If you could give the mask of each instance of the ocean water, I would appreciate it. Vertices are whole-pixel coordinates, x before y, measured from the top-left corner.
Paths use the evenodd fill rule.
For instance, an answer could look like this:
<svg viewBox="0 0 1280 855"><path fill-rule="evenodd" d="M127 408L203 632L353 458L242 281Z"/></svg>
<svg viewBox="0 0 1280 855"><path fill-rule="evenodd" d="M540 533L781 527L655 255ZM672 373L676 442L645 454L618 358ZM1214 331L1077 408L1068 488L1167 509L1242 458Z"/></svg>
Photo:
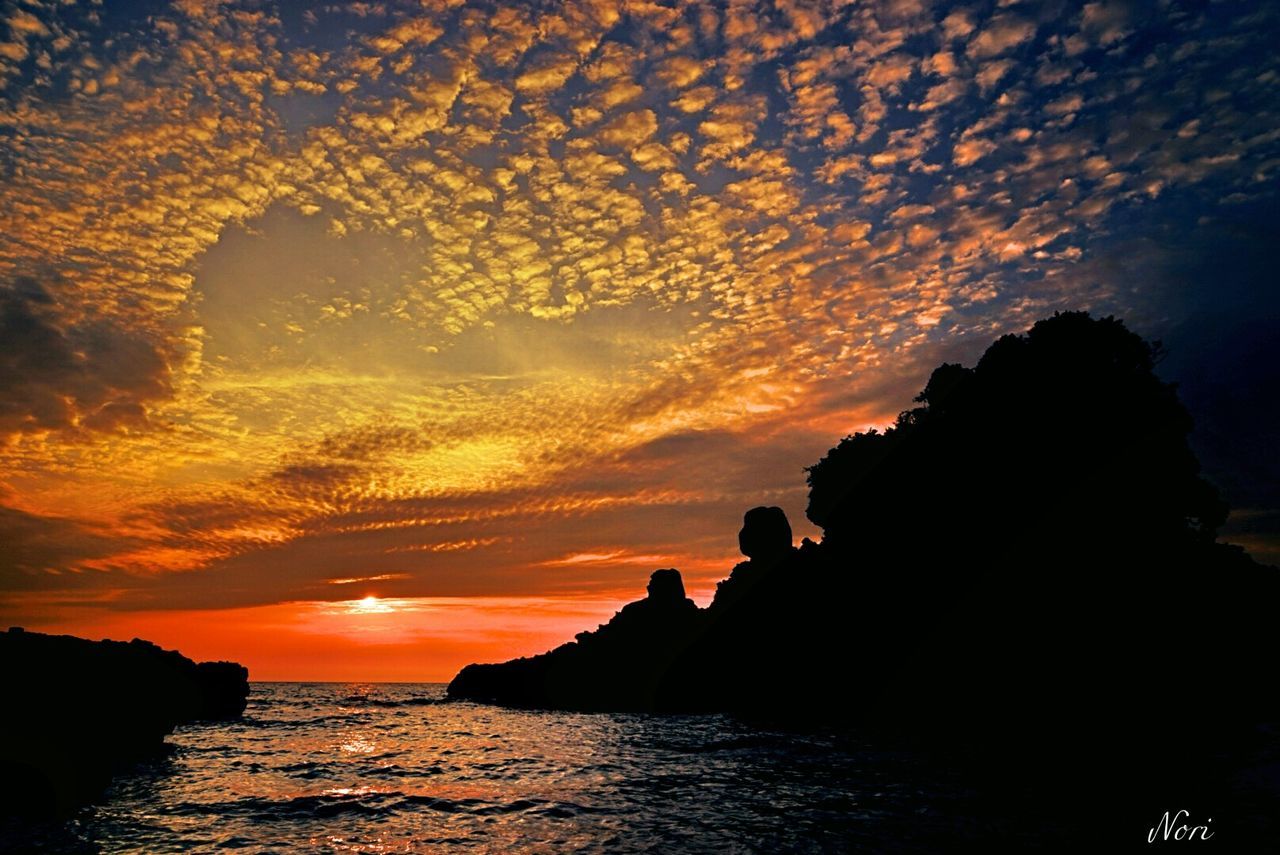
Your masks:
<svg viewBox="0 0 1280 855"><path fill-rule="evenodd" d="M964 784L918 758L834 733L792 732L752 726L724 716L657 716L523 711L445 701L441 684L316 684L256 683L243 720L181 727L169 740L174 752L117 778L105 800L65 822L23 830L22 846L54 851L155 853L236 850L247 852L762 852L927 851L984 835L970 824Z"/></svg>

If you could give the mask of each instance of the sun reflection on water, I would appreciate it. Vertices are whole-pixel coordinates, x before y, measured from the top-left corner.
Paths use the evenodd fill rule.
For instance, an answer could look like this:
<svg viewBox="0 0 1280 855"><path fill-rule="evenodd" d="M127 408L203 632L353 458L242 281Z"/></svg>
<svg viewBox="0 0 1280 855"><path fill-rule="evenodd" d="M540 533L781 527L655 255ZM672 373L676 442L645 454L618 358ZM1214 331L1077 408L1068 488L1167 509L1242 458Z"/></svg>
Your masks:
<svg viewBox="0 0 1280 855"><path fill-rule="evenodd" d="M375 750L376 746L374 742L361 735L356 735L345 740L340 744L340 748L344 753L357 754L370 754Z"/></svg>

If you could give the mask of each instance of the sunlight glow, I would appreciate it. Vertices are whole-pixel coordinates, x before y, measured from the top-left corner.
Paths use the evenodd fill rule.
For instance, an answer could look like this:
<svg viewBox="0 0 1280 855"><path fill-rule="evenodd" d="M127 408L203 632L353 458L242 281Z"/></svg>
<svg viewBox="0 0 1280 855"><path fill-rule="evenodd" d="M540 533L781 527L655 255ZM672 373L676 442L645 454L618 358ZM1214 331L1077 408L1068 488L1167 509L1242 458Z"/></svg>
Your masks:
<svg viewBox="0 0 1280 855"><path fill-rule="evenodd" d="M374 596L370 595L360 600L351 602L348 610L354 614L370 614L391 613L395 611L392 605L387 601L383 601Z"/></svg>

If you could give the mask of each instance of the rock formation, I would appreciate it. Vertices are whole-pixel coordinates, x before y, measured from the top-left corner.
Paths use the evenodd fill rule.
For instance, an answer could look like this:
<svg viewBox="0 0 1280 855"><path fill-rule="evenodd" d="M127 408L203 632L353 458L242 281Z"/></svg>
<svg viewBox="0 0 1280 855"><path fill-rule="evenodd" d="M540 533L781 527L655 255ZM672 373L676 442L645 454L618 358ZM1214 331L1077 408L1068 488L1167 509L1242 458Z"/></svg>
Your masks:
<svg viewBox="0 0 1280 855"><path fill-rule="evenodd" d="M449 685L449 696L517 706L585 710L654 710L660 682L700 626L701 613L695 603L686 597L680 573L672 568L653 572L645 599L625 605L612 619L592 632L579 633L575 640L544 654L493 665L468 665Z"/></svg>
<svg viewBox="0 0 1280 855"><path fill-rule="evenodd" d="M745 512L743 526L738 535L739 549L749 559L735 566L728 578L718 583L713 608L724 609L748 597L758 584L771 574L773 570L791 558L795 552L791 527L783 509L776 507L758 507Z"/></svg>
<svg viewBox="0 0 1280 855"><path fill-rule="evenodd" d="M1057 841L1073 850L1139 840L1160 812L1187 805L1215 818L1223 838L1275 841L1276 830L1256 825L1277 804L1273 759L1279 747L1265 723L1280 720L1280 689L1274 679L1280 570L1258 565L1239 548L1215 541L1227 507L1200 473L1188 441L1192 421L1171 386L1154 373L1159 351L1112 319L1067 312L995 342L973 368L943 364L892 427L846 437L809 470L808 518L823 530L822 543L792 548L790 527L777 507L749 510L738 542L748 559L734 567L708 608L657 606L652 599L627 606L609 625L549 654L495 666L468 666L449 687L450 697L579 709L714 710L794 721L819 719L895 733L964 767L980 801L974 810L1005 816L1043 814L1045 823L1074 823L1080 839Z"/></svg>
<svg viewBox="0 0 1280 855"><path fill-rule="evenodd" d="M182 722L239 717L245 708L248 691L248 671L234 662L197 662L138 638L130 642L98 641L28 632L16 627L0 635L0 681L6 696L0 715L6 742L0 754L0 806L8 813L60 813L99 796L115 771L165 751L164 737Z"/></svg>
<svg viewBox="0 0 1280 855"><path fill-rule="evenodd" d="M673 604L682 609L684 602L689 602L685 594L682 577L677 569L660 569L653 573L647 586L648 602L654 603Z"/></svg>
<svg viewBox="0 0 1280 855"><path fill-rule="evenodd" d="M943 364L892 427L846 437L809 471L809 519L824 530L822 542L793 547L790 525L777 507L749 510L738 542L748 559L735 567L705 611L680 598L658 600L656 574L647 600L625 607L610 624L548 654L495 666L468 666L449 687L454 698L579 708L709 709L830 716L952 732L1012 745L1012 734L1051 722L1072 722L1060 744L1083 744L1098 734L1212 733L1211 721L1246 721L1277 711L1276 689L1257 675L1272 671L1277 573L1214 539L1227 510L1215 489L1202 478L1187 440L1192 424L1174 389L1153 371L1160 351L1114 320L1066 312L994 343L973 368ZM1170 674L1213 680L1213 690L1164 692L1151 684Z"/></svg>

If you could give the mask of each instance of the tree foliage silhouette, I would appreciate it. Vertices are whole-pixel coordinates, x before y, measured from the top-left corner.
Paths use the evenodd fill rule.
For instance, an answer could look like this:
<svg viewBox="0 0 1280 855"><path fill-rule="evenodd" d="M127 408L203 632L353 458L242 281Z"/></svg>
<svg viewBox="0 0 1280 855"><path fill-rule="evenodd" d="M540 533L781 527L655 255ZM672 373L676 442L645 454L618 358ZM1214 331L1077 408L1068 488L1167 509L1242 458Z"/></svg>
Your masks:
<svg viewBox="0 0 1280 855"><path fill-rule="evenodd" d="M1147 536L1165 544L1211 541L1226 515L1226 505L1202 477L1186 439L1193 425L1173 386L1160 380L1153 370L1161 352L1112 318L1096 320L1083 313L1064 313L1040 322L1024 335L1007 335L993 344L973 369L947 363L935 370L916 401L921 406L902 412L893 428L847 437L808 471L810 519L825 530L824 543L839 550L897 548L894 539L915 531L913 548L954 550L981 541L1028 545L1051 538L1076 549L1103 543L1112 548Z"/></svg>

